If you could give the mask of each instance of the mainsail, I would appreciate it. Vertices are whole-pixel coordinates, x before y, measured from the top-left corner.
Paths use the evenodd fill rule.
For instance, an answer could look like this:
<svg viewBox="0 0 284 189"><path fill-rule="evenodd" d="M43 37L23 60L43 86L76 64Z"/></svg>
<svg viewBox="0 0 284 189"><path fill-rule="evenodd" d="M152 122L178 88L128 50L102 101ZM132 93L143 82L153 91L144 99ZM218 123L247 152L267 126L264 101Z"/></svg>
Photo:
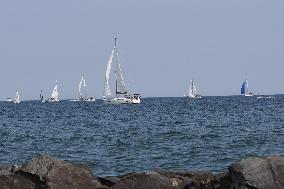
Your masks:
<svg viewBox="0 0 284 189"><path fill-rule="evenodd" d="M86 98L87 94L86 93L86 80L83 74L79 84L79 98L84 98L82 97Z"/></svg>
<svg viewBox="0 0 284 189"><path fill-rule="evenodd" d="M191 80L189 90L188 96L191 97L195 97L197 95L197 91L194 83L194 80Z"/></svg>
<svg viewBox="0 0 284 189"><path fill-rule="evenodd" d="M54 88L52 93L51 98L52 99L55 101L59 101L59 97L58 88L57 80L56 83L56 84Z"/></svg>
<svg viewBox="0 0 284 189"><path fill-rule="evenodd" d="M248 82L249 81L245 80L242 85L241 90L241 94L244 95L249 93L248 86Z"/></svg>
<svg viewBox="0 0 284 189"><path fill-rule="evenodd" d="M116 94L126 94L127 92L125 84L123 79L121 66L119 60L118 55L118 51L116 45L116 37L115 40L115 56L114 60L116 63Z"/></svg>
<svg viewBox="0 0 284 189"><path fill-rule="evenodd" d="M20 103L20 97L18 91L16 92L16 96L14 100L14 103Z"/></svg>

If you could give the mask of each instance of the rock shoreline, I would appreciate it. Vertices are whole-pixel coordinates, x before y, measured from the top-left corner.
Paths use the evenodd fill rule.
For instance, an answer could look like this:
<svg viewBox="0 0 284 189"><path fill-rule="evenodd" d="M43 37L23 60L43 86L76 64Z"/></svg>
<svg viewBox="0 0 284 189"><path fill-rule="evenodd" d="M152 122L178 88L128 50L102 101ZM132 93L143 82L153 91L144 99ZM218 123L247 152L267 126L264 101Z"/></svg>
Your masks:
<svg viewBox="0 0 284 189"><path fill-rule="evenodd" d="M33 158L21 166L9 165L0 165L0 189L284 189L284 156L270 156L265 158L253 157L242 160L229 166L228 170L219 174L215 174L205 171L183 172L159 171L151 171L139 173L131 173L115 177L100 177L94 176L89 168L84 165L73 164L67 161L60 160L50 156L42 155Z"/></svg>

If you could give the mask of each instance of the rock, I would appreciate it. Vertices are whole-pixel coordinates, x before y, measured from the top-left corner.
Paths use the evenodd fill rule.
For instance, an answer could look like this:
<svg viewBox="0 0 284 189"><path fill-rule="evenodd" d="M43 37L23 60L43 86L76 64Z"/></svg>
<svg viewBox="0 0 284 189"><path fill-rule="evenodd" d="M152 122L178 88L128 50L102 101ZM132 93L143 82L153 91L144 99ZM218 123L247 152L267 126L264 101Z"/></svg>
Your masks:
<svg viewBox="0 0 284 189"><path fill-rule="evenodd" d="M159 173L171 179L174 184L176 188L181 189L199 188L206 189L213 189L214 187L215 181L215 177L211 172L205 171L196 171L192 172L161 172Z"/></svg>
<svg viewBox="0 0 284 189"><path fill-rule="evenodd" d="M12 174L12 170L13 166L11 165L0 165L0 176L7 175L8 175Z"/></svg>
<svg viewBox="0 0 284 189"><path fill-rule="evenodd" d="M163 176L156 172L152 171L148 172L142 173L135 173L127 174L121 177L121 179L117 182L116 182L114 186L110 187L113 189L173 189L174 187L172 182L167 177Z"/></svg>
<svg viewBox="0 0 284 189"><path fill-rule="evenodd" d="M33 189L37 188L35 183L34 183L30 180L26 178L19 175L11 174L9 175L1 175L0 178L0 189Z"/></svg>
<svg viewBox="0 0 284 189"><path fill-rule="evenodd" d="M272 156L267 158L262 158L254 157L242 160L239 162L230 166L229 169L229 175L232 181L232 187L238 189L248 188L259 189L284 189L284 158L280 156Z"/></svg>
<svg viewBox="0 0 284 189"><path fill-rule="evenodd" d="M17 173L26 177L33 175L37 177L41 182L45 184L48 189L90 189L107 188L102 185L92 174L90 170L84 166L76 165L72 165L71 163L53 158L54 157L46 156L41 156L35 157L29 162L22 166Z"/></svg>
<svg viewBox="0 0 284 189"><path fill-rule="evenodd" d="M113 189L189 189L194 188L199 189L213 189L214 187L215 178L213 174L209 172L161 172L149 171L151 172L140 173L136 173L128 174L124 176L111 187Z"/></svg>

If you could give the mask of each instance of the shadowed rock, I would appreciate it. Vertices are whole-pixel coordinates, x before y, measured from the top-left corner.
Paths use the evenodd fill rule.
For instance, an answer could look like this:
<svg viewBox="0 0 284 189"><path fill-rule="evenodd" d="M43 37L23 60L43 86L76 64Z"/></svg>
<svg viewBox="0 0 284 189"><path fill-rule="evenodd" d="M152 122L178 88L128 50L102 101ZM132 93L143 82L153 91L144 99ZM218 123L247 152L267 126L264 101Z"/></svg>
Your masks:
<svg viewBox="0 0 284 189"><path fill-rule="evenodd" d="M89 169L84 166L74 165L68 162L56 159L52 157L46 156L41 156L35 157L29 162L24 165L20 169L17 173L24 176L30 175L34 175L38 177L40 181L45 183L45 186L49 189L90 189L107 188L102 186L100 182L94 177Z"/></svg>
<svg viewBox="0 0 284 189"><path fill-rule="evenodd" d="M284 189L284 158L280 156L270 156L272 157L264 158L253 157L251 158L245 159L237 163L230 166L229 169L229 175L232 181L232 186L237 189L241 189L245 188L252 189Z"/></svg>

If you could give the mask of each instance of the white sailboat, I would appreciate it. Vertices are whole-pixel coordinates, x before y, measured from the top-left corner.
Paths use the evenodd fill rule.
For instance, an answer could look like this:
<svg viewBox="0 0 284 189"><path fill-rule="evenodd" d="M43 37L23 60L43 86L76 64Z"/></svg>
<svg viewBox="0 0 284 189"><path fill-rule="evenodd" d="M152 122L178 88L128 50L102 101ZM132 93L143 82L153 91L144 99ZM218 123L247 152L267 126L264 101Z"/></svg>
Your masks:
<svg viewBox="0 0 284 189"><path fill-rule="evenodd" d="M16 95L14 101L15 104L19 104L20 102L20 97L18 92L17 90Z"/></svg>
<svg viewBox="0 0 284 189"><path fill-rule="evenodd" d="M117 38L115 38L115 43L110 56L108 62L106 66L105 81L104 90L104 94L103 99L105 103L110 104L140 104L140 94L132 94L134 95L129 94L126 88L126 86L123 79L122 71L118 56L117 43ZM109 83L110 74L112 65L114 62L116 68L115 71L115 79L116 77L115 83L116 89L115 93L115 97L111 97L111 93Z"/></svg>
<svg viewBox="0 0 284 189"><path fill-rule="evenodd" d="M193 98L201 98L201 95L198 95L194 80L191 80L190 83L188 94L187 93L186 97Z"/></svg>
<svg viewBox="0 0 284 189"><path fill-rule="evenodd" d="M246 80L245 80L242 85L241 90L241 95L248 96L253 96L253 94L249 89L248 81Z"/></svg>
<svg viewBox="0 0 284 189"><path fill-rule="evenodd" d="M56 80L56 84L54 88L50 99L49 98L49 102L58 102L59 100L59 99L58 84Z"/></svg>
<svg viewBox="0 0 284 189"><path fill-rule="evenodd" d="M80 80L78 88L79 92L79 97L78 99L74 99L70 101L87 101L94 102L95 100L95 98L93 97L87 97L87 90L86 79L83 73L81 80Z"/></svg>

